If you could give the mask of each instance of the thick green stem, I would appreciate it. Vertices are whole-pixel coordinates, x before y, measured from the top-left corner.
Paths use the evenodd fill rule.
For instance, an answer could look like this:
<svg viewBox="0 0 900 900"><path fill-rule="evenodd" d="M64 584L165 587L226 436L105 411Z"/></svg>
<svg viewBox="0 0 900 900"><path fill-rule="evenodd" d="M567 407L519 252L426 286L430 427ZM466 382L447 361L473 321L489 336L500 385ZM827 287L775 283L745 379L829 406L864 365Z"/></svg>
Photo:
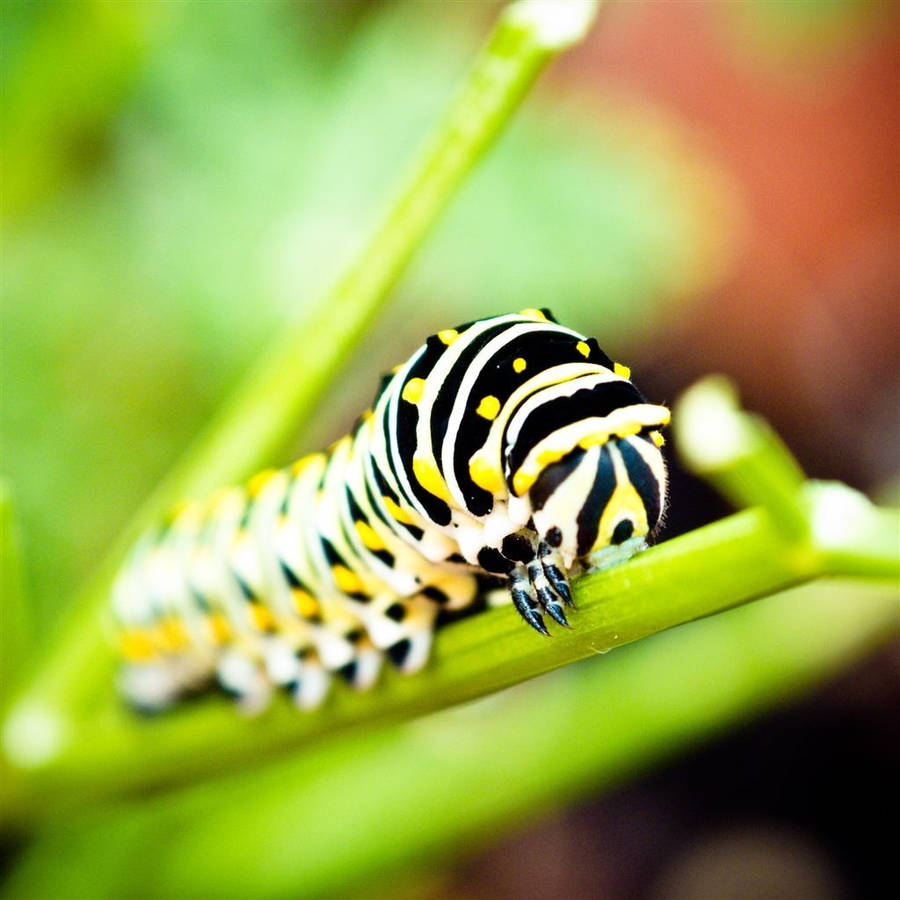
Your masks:
<svg viewBox="0 0 900 900"><path fill-rule="evenodd" d="M453 856L484 845L545 812L629 777L704 737L792 697L886 637L896 616L890 593L852 585L812 585L659 635L505 696L399 726L390 724L369 733L325 742L274 763L163 797L147 798L100 814L90 821L49 828L30 848L8 887L10 896L171 897L198 896L373 896L385 877L396 891L396 867L427 859L430 870Z"/></svg>
<svg viewBox="0 0 900 900"><path fill-rule="evenodd" d="M585 35L597 6L593 0L565 4L567 15L558 16L553 0L527 0L508 6L433 137L413 166L379 226L334 287L301 315L242 382L241 387L135 517L73 609L54 646L16 708L16 714L30 716L46 739L31 746L27 753L53 755L75 736L75 724L110 687L114 658L99 626L112 579L129 545L173 503L182 497L195 496L240 478L272 460L312 412L412 256L461 183L500 132L549 58Z"/></svg>
<svg viewBox="0 0 900 900"><path fill-rule="evenodd" d="M210 701L152 721L130 717L113 702L51 761L32 772L29 788L54 797L56 814L66 798L79 804L102 795L118 795L193 780L307 743L331 733L377 722L405 719L479 697L547 671L819 576L843 572L827 566L830 557L788 544L763 509L748 510L655 547L626 564L580 579L574 588L578 611L572 614L572 630L557 629L549 640L527 630L509 608L496 609L449 627L437 634L432 664L413 678L388 672L377 690L360 695L338 687L327 707L315 713L301 714L282 701L257 720L240 719L225 701ZM854 543L851 534L841 553L871 559L886 572L900 575L896 555L879 557L867 543ZM882 513L871 506L872 526L883 524ZM31 813L39 813L42 805L31 803Z"/></svg>

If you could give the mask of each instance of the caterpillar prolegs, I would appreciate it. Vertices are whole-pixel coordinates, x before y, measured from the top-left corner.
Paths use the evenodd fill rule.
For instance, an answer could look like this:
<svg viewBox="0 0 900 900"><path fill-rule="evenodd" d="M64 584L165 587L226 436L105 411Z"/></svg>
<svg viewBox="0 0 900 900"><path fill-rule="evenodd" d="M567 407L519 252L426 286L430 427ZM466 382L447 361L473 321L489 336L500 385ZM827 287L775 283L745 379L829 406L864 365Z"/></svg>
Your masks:
<svg viewBox="0 0 900 900"><path fill-rule="evenodd" d="M409 360L384 377L372 407L327 452L309 455L287 468L262 472L242 487L225 488L206 500L183 503L136 545L114 586L112 604L123 660L119 683L126 698L138 707L157 710L214 681L250 710L263 707L276 687L287 689L299 707L314 708L325 698L332 672L365 689L376 680L384 655L403 671L412 672L426 664L434 630L445 612L472 609L486 578L505 581L514 608L534 630L548 635L546 617L566 626L570 575L621 559L642 548L657 527L667 494L660 428L670 421L667 408L647 403L631 382L628 368L611 361L594 341L556 323L547 310L530 310L471 322L430 336Z"/></svg>

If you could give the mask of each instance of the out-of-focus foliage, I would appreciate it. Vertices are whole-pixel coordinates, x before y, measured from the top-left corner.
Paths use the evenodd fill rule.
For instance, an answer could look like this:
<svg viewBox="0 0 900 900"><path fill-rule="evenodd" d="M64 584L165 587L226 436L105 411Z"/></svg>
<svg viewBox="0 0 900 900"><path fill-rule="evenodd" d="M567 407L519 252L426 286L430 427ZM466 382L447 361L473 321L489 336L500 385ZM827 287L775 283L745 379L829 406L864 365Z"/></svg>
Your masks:
<svg viewBox="0 0 900 900"><path fill-rule="evenodd" d="M111 4L96 0L50 5L34 2L5 2L0 20L0 76L3 80L2 103L4 131L2 145L6 170L0 204L4 217L22 215L48 197L70 177L97 167L103 158L106 127L136 76L159 16L151 4Z"/></svg>
<svg viewBox="0 0 900 900"><path fill-rule="evenodd" d="M60 601L273 331L327 281L360 239L404 160L418 145L466 60L474 37L464 9L442 8L447 26L436 30L428 6L223 3L211 14L204 4L141 5L29 6L5 22L9 81L4 149L7 165L3 348L4 422L7 467L21 496L32 578L44 617L52 619ZM630 102L609 103L602 115L577 103L551 109L549 88L514 128L469 187L414 268L396 303L405 327L373 359L385 365L409 351L428 329L504 309L549 305L566 321L613 338L668 300L683 298L717 278L729 245L728 191L670 124ZM359 391L340 403L345 419L353 416L376 380L369 354ZM78 134L93 148L90 167L72 146ZM98 19L84 45L85 15ZM28 155L34 145L47 160Z"/></svg>

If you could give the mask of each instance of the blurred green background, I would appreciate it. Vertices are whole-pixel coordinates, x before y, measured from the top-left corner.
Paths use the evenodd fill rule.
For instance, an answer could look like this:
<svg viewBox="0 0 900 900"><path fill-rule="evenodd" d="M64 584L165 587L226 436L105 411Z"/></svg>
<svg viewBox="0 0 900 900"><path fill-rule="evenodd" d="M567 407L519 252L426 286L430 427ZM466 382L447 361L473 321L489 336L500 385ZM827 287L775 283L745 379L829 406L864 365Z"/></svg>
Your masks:
<svg viewBox="0 0 900 900"><path fill-rule="evenodd" d="M26 578L41 628L52 630L62 607L122 526L281 325L316 297L362 240L406 161L420 144L496 14L494 3L253 2L175 3L7 3L2 7L2 393L3 472L11 479L24 533ZM775 422L811 474L839 478L874 493L896 480L898 358L897 291L898 152L896 7L891 3L785 3L609 4L589 39L554 66L439 225L312 428L296 437L296 453L332 441L370 399L379 373L407 355L429 331L495 312L543 305L629 363L646 394L667 403L697 374L722 369L738 378L748 402ZM454 896L517 895L523 884L513 865L494 856L431 888ZM670 535L709 520L723 511L717 500L675 469ZM652 891L636 868L609 856L602 862L609 896ZM574 812L602 834L622 796L592 811ZM539 880L540 896L583 891L590 880ZM526 856L561 836L550 826L507 852ZM662 804L667 784L640 795L637 802Z"/></svg>

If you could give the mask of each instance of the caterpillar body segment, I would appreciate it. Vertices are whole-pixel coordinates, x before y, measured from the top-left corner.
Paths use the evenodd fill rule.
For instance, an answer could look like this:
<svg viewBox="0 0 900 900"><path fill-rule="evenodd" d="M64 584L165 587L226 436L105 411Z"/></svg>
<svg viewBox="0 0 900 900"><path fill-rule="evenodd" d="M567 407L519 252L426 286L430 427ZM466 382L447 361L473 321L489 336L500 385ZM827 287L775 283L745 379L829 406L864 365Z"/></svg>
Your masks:
<svg viewBox="0 0 900 900"><path fill-rule="evenodd" d="M183 504L135 546L113 589L112 606L123 658L120 682L125 698L143 709L160 709L214 681L249 711L264 707L275 688L287 689L298 706L311 709L322 702L335 672L360 689L374 684L385 655L402 671L413 672L426 663L434 630L445 612L473 609L484 578L505 580L513 606L536 631L548 635L547 617L566 627L570 574L619 561L644 546L657 527L665 505L666 481L659 429L669 423L667 408L647 403L631 382L629 370L606 357L595 341L557 324L547 311L529 310L475 321L432 335L406 363L384 378L373 405L348 436L284 469L261 472L244 486L224 489L207 499Z"/></svg>

